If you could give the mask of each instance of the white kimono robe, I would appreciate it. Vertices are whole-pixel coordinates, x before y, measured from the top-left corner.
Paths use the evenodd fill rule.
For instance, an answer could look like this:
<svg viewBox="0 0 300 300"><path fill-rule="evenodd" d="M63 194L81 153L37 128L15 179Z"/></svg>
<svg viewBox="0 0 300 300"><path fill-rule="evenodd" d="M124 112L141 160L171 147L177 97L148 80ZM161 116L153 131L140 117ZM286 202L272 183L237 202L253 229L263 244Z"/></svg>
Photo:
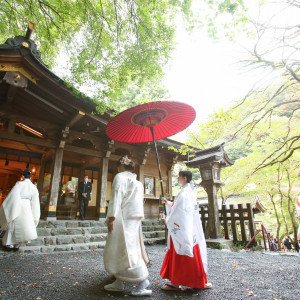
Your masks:
<svg viewBox="0 0 300 300"><path fill-rule="evenodd" d="M114 179L112 187L111 198L108 206L107 219L111 217L115 217L113 232L107 234L107 239L104 251L104 262L105 268L109 273L114 275L118 279L130 282L137 282L145 280L148 276L148 271L146 265L148 262L148 257L146 253L143 241L141 227L141 220L144 216L144 210L143 206L144 198L144 191L143 184L136 180L136 174L126 171L117 174Z"/></svg>
<svg viewBox="0 0 300 300"><path fill-rule="evenodd" d="M2 241L2 245L11 245L29 242L37 238L37 234L36 227L38 224L40 216L40 209L39 194L37 188L28 178L23 181L18 181L10 192L0 208L0 222L1 228L7 229Z"/></svg>
<svg viewBox="0 0 300 300"><path fill-rule="evenodd" d="M201 257L205 273L207 273L207 251L205 238L198 209L198 206L196 201L197 197L190 184L188 182L175 198L174 204L172 207L172 202L168 202L166 206L166 222L168 230L168 246L170 249L170 237L171 235L176 254L193 257L193 247L198 243L200 249Z"/></svg>

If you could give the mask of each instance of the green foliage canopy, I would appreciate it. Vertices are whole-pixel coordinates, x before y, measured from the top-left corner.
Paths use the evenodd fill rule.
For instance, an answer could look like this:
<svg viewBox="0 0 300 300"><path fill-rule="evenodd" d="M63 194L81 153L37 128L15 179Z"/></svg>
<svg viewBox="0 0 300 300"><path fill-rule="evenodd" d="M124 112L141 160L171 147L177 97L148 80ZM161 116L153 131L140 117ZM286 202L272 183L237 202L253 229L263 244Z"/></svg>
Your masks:
<svg viewBox="0 0 300 300"><path fill-rule="evenodd" d="M32 38L37 43L43 59L51 68L59 61L68 60L68 73L62 78L77 88L81 86L97 86L93 97L113 107L121 93L128 85L134 83L140 86L142 82L162 77L164 66L167 62L174 47L174 38L176 26L176 17L179 13L184 16L188 24L202 24L198 14L192 10L192 0L152 0L148 1L140 0L45 0L0 0L0 23L0 40L3 44L7 38L19 35L24 35L28 21L33 21L36 25ZM242 0L220 0L216 1L200 1L201 10L210 11L214 13L234 15L243 5ZM105 109L105 104L101 107Z"/></svg>
<svg viewBox="0 0 300 300"><path fill-rule="evenodd" d="M0 0L1 11L0 16L0 22L7 25L0 27L0 37L3 43L8 37L24 34L29 20L33 21L36 25L32 39L37 43L45 61L48 65L53 66L55 59L60 53L60 49L64 49L65 54L70 57L70 66L71 74L67 78L70 83L80 85L87 84L91 81L97 82L101 88L99 96L101 100L113 100L129 82L158 77L162 75L162 68L168 60L170 53L174 46L173 41L175 30L175 15L180 12L188 13L191 1L170 1L166 0L156 1L85 0L64 1L56 0L33 1L21 0Z"/></svg>

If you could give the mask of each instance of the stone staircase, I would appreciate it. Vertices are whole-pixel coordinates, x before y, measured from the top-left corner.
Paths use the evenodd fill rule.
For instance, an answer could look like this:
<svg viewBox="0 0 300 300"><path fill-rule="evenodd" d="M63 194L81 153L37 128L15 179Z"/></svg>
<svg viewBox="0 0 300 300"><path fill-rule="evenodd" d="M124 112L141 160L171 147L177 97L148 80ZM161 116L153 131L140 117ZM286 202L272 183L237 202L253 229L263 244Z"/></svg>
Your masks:
<svg viewBox="0 0 300 300"><path fill-rule="evenodd" d="M19 252L24 253L34 253L38 252L45 253L50 253L56 251L70 251L91 250L99 248L104 248L107 234L107 228L103 220L99 221L89 220L82 221L76 220L61 220L45 221L41 220L37 228L38 238L25 246L21 246ZM165 242L165 226L163 221L155 219L147 219L142 221L142 225L145 245L148 245Z"/></svg>

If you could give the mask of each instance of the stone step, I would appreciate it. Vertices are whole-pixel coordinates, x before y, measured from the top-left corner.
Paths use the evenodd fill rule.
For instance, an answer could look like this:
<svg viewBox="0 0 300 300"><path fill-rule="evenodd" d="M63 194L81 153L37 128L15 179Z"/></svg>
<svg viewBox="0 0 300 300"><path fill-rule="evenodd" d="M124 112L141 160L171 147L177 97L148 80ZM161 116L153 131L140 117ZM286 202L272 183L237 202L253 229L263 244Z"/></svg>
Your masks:
<svg viewBox="0 0 300 300"><path fill-rule="evenodd" d="M26 254L33 253L49 253L63 251L74 251L93 250L101 248L104 248L105 244L105 240L101 242L93 242L77 244L72 244L50 245L33 245L33 242L31 245L21 246L19 252L22 253ZM165 244L165 240L164 236L159 238L148 238L150 239L145 238L144 240L144 244L146 245L161 244Z"/></svg>
<svg viewBox="0 0 300 300"><path fill-rule="evenodd" d="M83 234L81 235L92 234L96 234L107 233L107 227L90 227L84 228L86 227L75 227L71 228L37 228L37 232L38 236L46 236L65 235L78 235Z"/></svg>
<svg viewBox="0 0 300 300"><path fill-rule="evenodd" d="M37 253L48 253L64 251L76 251L93 250L101 248L104 248L105 244L105 240L100 242L93 242L77 244L72 244L50 245L33 245L33 242L31 245L21 246L19 252L24 254ZM159 237L161 238L151 238L149 239L145 238L144 240L144 244L147 245L160 244L164 244L165 242L165 238Z"/></svg>
<svg viewBox="0 0 300 300"><path fill-rule="evenodd" d="M105 242L95 242L91 243L76 244L68 245L70 244L64 245L58 245L38 246L28 246L28 245L20 247L19 252L24 254L35 253L49 253L63 251L75 251L90 250L94 250L100 248L104 248L105 244Z"/></svg>
<svg viewBox="0 0 300 300"><path fill-rule="evenodd" d="M156 226L142 226L142 230L143 232L158 231L164 231L165 229L165 225L160 225Z"/></svg>
<svg viewBox="0 0 300 300"><path fill-rule="evenodd" d="M21 247L20 250L24 249L21 251L26 252L28 249L28 253L33 252L43 252L64 251L64 248L66 251L73 250L88 250L93 248L82 247L82 245L92 245L94 248L93 249L104 247L106 239L107 233L101 233L103 234L71 235L43 236L40 236L29 244ZM165 231L153 231L151 232L143 232L144 243L149 245L159 243L165 243ZM95 248L93 245L100 245ZM50 250L45 251L49 248ZM59 250L54 250L57 248Z"/></svg>
<svg viewBox="0 0 300 300"><path fill-rule="evenodd" d="M147 245L161 244L165 244L166 242L165 237L159 237L161 238L156 238L144 239L144 244Z"/></svg>
<svg viewBox="0 0 300 300"><path fill-rule="evenodd" d="M38 223L38 228L76 228L81 227L79 228L96 227L106 227L106 225L104 221L92 221L94 220L88 221L80 221L72 220L68 221L64 220L56 220L50 221L40 220L39 225Z"/></svg>
<svg viewBox="0 0 300 300"><path fill-rule="evenodd" d="M76 228L81 227L79 228L94 227L106 227L105 221L104 219L99 221L91 220L80 221L78 220L49 220L46 221L41 219L38 225L38 228ZM143 228L152 227L158 227L154 229L156 230L162 226L164 227L164 224L162 220L154 219L145 219L147 220L142 220L142 226Z"/></svg>
<svg viewBox="0 0 300 300"><path fill-rule="evenodd" d="M153 231L147 232L143 232L143 235L145 239L158 238L165 238L165 230L161 230L159 231Z"/></svg>
<svg viewBox="0 0 300 300"><path fill-rule="evenodd" d="M93 242L98 242L105 241L106 239L107 234L106 233L102 233L100 234L96 234L76 235L65 235L45 236L38 236L38 238L37 239L32 241L28 246L51 245L73 244L77 244Z"/></svg>
<svg viewBox="0 0 300 300"><path fill-rule="evenodd" d="M84 234L82 235L91 234L96 234L107 233L107 228L106 226L104 227L80 227L60 228L42 228L38 227L37 230L38 236L46 236L65 235L77 235ZM143 233L156 231L156 232L165 230L165 226L163 225L156 225L154 226L143 226L142 229Z"/></svg>
<svg viewBox="0 0 300 300"><path fill-rule="evenodd" d="M107 227L104 220L98 221L90 220L86 221L70 220L72 221L64 220L59 220L47 221L41 220L37 229L38 238L29 244L20 247L20 251L23 253L48 253L56 251L73 251L88 250L100 248L104 248L107 234ZM165 226L163 221L155 219L147 219L142 221L142 226L144 243L149 245L159 243L165 243Z"/></svg>
<svg viewBox="0 0 300 300"><path fill-rule="evenodd" d="M99 233L91 234L87 233L85 234L62 235L38 235L37 239L32 241L30 245L36 246L41 245L51 245L70 244L85 243L92 242L105 241L106 239L107 233ZM159 231L155 231L143 232L143 235L144 239L159 238L163 238L165 237L165 233L164 229Z"/></svg>

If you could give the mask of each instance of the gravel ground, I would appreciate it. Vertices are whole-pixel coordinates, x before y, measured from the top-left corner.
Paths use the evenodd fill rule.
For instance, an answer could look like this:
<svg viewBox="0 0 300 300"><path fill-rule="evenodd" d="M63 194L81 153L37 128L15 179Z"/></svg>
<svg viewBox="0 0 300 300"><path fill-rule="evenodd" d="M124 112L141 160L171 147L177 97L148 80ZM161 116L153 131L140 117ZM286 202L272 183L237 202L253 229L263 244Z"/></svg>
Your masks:
<svg viewBox="0 0 300 300"><path fill-rule="evenodd" d="M209 264L208 279L213 285L212 289L202 290L193 290L178 292L161 291L160 287L165 282L160 277L159 273L166 250L165 245L146 246L151 262L149 269L152 293L152 297L139 297L147 299L185 299L189 298L210 299L249 299L253 298L260 299L300 299L300 256L292 255L273 255L260 252L248 252L244 251L233 252L208 249ZM127 284L125 293L110 293L103 290L105 284L112 282L113 278L104 270L103 259L103 249L92 251L70 252L46 254L37 254L23 255L19 253L0 252L0 299L44 299L59 300L70 299L115 299L126 298L131 299L136 298L129 295L133 284Z"/></svg>

